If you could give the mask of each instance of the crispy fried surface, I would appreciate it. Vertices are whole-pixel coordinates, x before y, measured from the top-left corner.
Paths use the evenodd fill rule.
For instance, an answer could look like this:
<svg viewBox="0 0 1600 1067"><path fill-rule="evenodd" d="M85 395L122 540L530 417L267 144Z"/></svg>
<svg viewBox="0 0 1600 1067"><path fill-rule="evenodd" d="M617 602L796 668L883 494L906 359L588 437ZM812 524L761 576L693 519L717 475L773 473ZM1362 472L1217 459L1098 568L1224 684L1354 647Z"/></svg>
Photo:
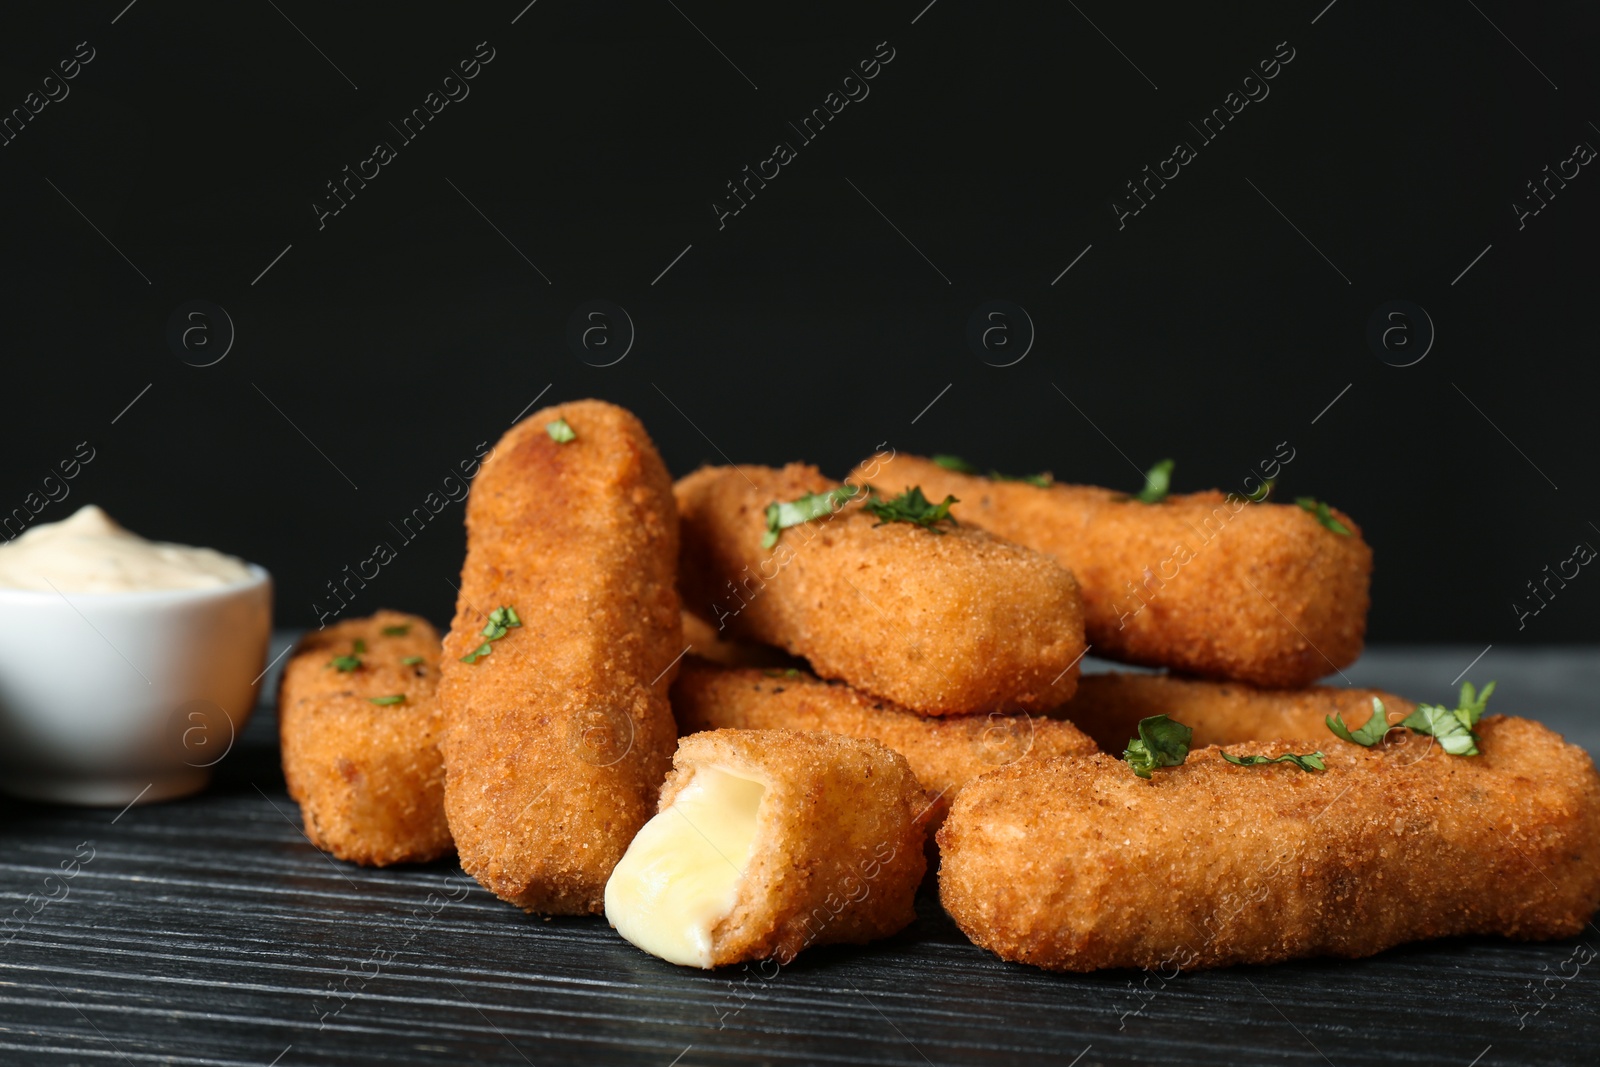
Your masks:
<svg viewBox="0 0 1600 1067"><path fill-rule="evenodd" d="M1214 747L1190 753L1187 763L1141 780L1124 764L1106 755L1018 762L967 785L939 834L941 901L969 938L1006 959L1058 970L1084 971L1112 967L1197 968L1325 955L1359 958L1407 941L1466 934L1494 934L1523 939L1563 938L1579 933L1600 902L1600 778L1587 754L1534 721L1492 716L1479 724L1482 756L1454 757L1433 746L1363 748L1290 740L1229 745L1229 752L1267 755L1323 747L1328 770L1309 774L1289 765L1238 767L1224 762Z"/></svg>
<svg viewBox="0 0 1600 1067"><path fill-rule="evenodd" d="M373 866L432 860L450 852L453 844L443 811L444 769L437 745L443 728L436 698L441 641L432 624L417 616L382 610L372 617L343 621L304 636L284 668L278 696L282 765L290 795L300 804L305 831L312 843L344 860ZM345 673L329 665L331 659L353 653L357 639L366 645L359 668ZM370 699L402 694L405 702L381 707ZM407 626L404 636L387 636L384 628ZM422 657L421 664L403 664L409 657Z"/></svg>
<svg viewBox="0 0 1600 1067"><path fill-rule="evenodd" d="M682 738L659 802L664 811L700 766L716 767L765 785L755 837L733 910L712 932L713 967L773 957L785 965L804 947L834 943L863 943L897 933L915 918L913 899L924 872L924 795L905 758L878 742L829 733L786 730L715 730Z"/></svg>
<svg viewBox="0 0 1600 1067"><path fill-rule="evenodd" d="M803 661L771 646L730 639L697 615L685 610L681 615L685 643L690 647L690 655L726 667L784 668L803 665Z"/></svg>
<svg viewBox="0 0 1600 1067"><path fill-rule="evenodd" d="M1047 488L956 473L920 457L899 455L862 464L874 470L873 483L886 491L918 483L933 500L952 494L962 502L952 510L959 519L1053 556L1074 573L1082 589L1087 637L1097 656L1265 686L1300 687L1355 661L1363 646L1373 556L1353 519L1335 510L1352 535L1338 536L1296 505L1250 505L1216 491L1174 496L1150 506L1103 488L1058 484Z"/></svg>
<svg viewBox="0 0 1600 1067"><path fill-rule="evenodd" d="M601 913L605 881L634 834L651 814L677 736L666 698L675 659L683 649L674 576L677 554L677 523L668 473L639 421L621 407L590 400L552 406L529 417L506 434L474 480L466 510L468 548L454 621L446 641L440 702L445 714L446 809L464 869L497 895L530 911L564 914ZM523 620L473 665L459 659L483 643L484 616L504 604L515 608ZM568 444L554 442L545 427L563 417L578 436Z"/></svg>
<svg viewBox="0 0 1600 1067"><path fill-rule="evenodd" d="M1084 675L1073 699L1053 713L1068 718L1108 754L1120 756L1143 718L1164 714L1193 728L1192 747L1291 737L1312 738L1324 752L1329 744L1347 746L1327 729L1324 717L1338 713L1351 729L1365 724L1372 713L1372 699L1381 699L1390 722L1397 722L1415 709L1415 702L1380 690L1327 686L1285 690L1262 689L1243 683L1210 681L1125 672ZM1399 734L1390 743L1402 743Z"/></svg>
<svg viewBox="0 0 1600 1067"><path fill-rule="evenodd" d="M807 659L817 673L893 701L924 715L1050 708L1071 696L1083 647L1081 606L1073 576L1044 556L966 526L942 526L943 535L905 522L882 524L855 503L828 517L786 529L773 549L762 549L765 506L836 487L813 467L793 463L785 468L705 468L680 480L675 489L684 529L679 579L687 607L737 637L776 645Z"/></svg>
<svg viewBox="0 0 1600 1067"><path fill-rule="evenodd" d="M904 755L927 795L927 821L931 827L940 824L956 794L968 780L1013 760L1095 752L1095 744L1070 722L1015 713L931 718L920 716L883 699L871 697L842 684L824 682L801 670L726 669L700 661L687 657L672 691L673 710L682 734L726 728L747 730L786 729L827 732L873 739Z"/></svg>

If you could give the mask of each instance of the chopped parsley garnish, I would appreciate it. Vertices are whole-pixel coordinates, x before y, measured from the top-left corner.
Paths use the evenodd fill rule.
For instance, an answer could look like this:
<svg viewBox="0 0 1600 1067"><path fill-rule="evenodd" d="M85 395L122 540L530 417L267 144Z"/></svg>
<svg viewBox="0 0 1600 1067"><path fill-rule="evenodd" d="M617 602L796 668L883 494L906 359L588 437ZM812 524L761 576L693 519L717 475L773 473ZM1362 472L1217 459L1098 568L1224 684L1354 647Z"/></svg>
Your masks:
<svg viewBox="0 0 1600 1067"><path fill-rule="evenodd" d="M1350 536L1352 531L1333 515L1329 505L1310 497L1300 497L1294 502L1304 510L1314 515L1325 528L1341 536Z"/></svg>
<svg viewBox="0 0 1600 1067"><path fill-rule="evenodd" d="M477 648L460 658L462 662L473 664L479 659L490 654L492 650L491 642L496 641L504 637L510 628L516 628L522 626L522 621L512 606L501 606L489 613L487 623L480 634L487 639Z"/></svg>
<svg viewBox="0 0 1600 1067"><path fill-rule="evenodd" d="M946 532L937 528L936 524L945 521L957 523L949 511L952 505L960 501L952 495L948 495L942 503L936 505L928 500L920 486L914 486L892 499L884 500L872 497L865 501L864 508L879 519L878 526L894 522L905 522L921 526L941 535Z"/></svg>
<svg viewBox="0 0 1600 1067"><path fill-rule="evenodd" d="M1395 724L1435 738L1447 754L1461 756L1478 755L1477 738L1472 729L1484 713L1487 701L1497 684L1491 681L1479 695L1470 682L1462 683L1458 708L1450 709L1440 705L1421 704L1408 716ZM1325 719L1330 730L1342 739L1367 747L1377 744L1390 730L1382 703L1378 698L1373 698L1374 716L1360 730L1350 731L1337 713Z"/></svg>
<svg viewBox="0 0 1600 1067"><path fill-rule="evenodd" d="M419 665L424 663L424 656L416 655L406 657L401 661L403 665L410 666Z"/></svg>
<svg viewBox="0 0 1600 1067"><path fill-rule="evenodd" d="M1162 714L1145 718L1138 723L1138 738L1130 740L1122 758L1130 764L1137 776L1149 779L1154 768L1180 765L1186 760L1193 732L1191 728Z"/></svg>
<svg viewBox="0 0 1600 1067"><path fill-rule="evenodd" d="M1275 486L1276 479L1266 479L1257 490L1245 494L1245 498L1252 503L1260 504L1266 502Z"/></svg>
<svg viewBox="0 0 1600 1067"><path fill-rule="evenodd" d="M576 439L575 432L565 419L559 418L547 424L546 428L548 436L554 441L560 444L568 443Z"/></svg>
<svg viewBox="0 0 1600 1067"><path fill-rule="evenodd" d="M990 480L1000 482L1022 482L1034 486L1048 488L1054 484L1053 475L1050 471L1026 475L1007 475L991 468L986 475ZM958 456L946 454L937 454L932 457L932 462L946 469L969 475L980 475L979 468Z"/></svg>
<svg viewBox="0 0 1600 1067"><path fill-rule="evenodd" d="M768 505L765 511L767 529L762 541L762 548L771 548L777 543L782 530L831 515L861 492L857 486L847 484L821 493L811 493L789 502L774 502Z"/></svg>
<svg viewBox="0 0 1600 1067"><path fill-rule="evenodd" d="M1172 472L1175 466L1175 461L1171 459L1163 459L1146 471L1144 488L1134 497L1139 501L1148 504L1155 504L1165 500L1169 493Z"/></svg>
<svg viewBox="0 0 1600 1067"><path fill-rule="evenodd" d="M932 462L943 468L970 475L975 475L980 472L977 467L958 456L946 454L937 454L932 457Z"/></svg>
<svg viewBox="0 0 1600 1067"><path fill-rule="evenodd" d="M774 669L770 669L763 672L766 677L773 678L778 678L795 679L800 677L801 673L798 668L791 667L782 670Z"/></svg>
<svg viewBox="0 0 1600 1067"><path fill-rule="evenodd" d="M1448 709L1441 705L1419 705L1413 713L1401 721L1400 725L1436 738L1445 752L1452 755L1467 756L1478 755L1477 738L1472 730L1484 713L1486 704L1497 683L1492 681L1477 695L1471 682L1462 683L1458 708Z"/></svg>
<svg viewBox="0 0 1600 1067"><path fill-rule="evenodd" d="M341 672L352 672L362 667L362 662L356 655L343 655L332 658L328 664Z"/></svg>
<svg viewBox="0 0 1600 1067"><path fill-rule="evenodd" d="M361 639L356 639L353 643L353 654L358 655L365 654L367 650L366 643Z"/></svg>
<svg viewBox="0 0 1600 1067"><path fill-rule="evenodd" d="M1283 762L1291 763L1306 772L1325 770L1325 754L1320 751L1301 755L1285 753L1275 757L1270 757L1257 755L1235 756L1225 751L1219 752L1227 762L1241 766L1251 766Z"/></svg>
<svg viewBox="0 0 1600 1067"><path fill-rule="evenodd" d="M1391 727L1386 718L1386 711L1381 700L1372 697L1373 714L1361 728L1354 730L1347 726L1339 712L1325 717L1325 723L1331 732L1341 739L1365 747L1370 747L1382 741Z"/></svg>
<svg viewBox="0 0 1600 1067"><path fill-rule="evenodd" d="M409 632L411 627L409 623L383 627L382 632L383 636L395 637L406 636Z"/></svg>
<svg viewBox="0 0 1600 1067"><path fill-rule="evenodd" d="M406 698L404 694L391 695L369 698L369 703L382 706L388 706L400 704L405 702Z"/></svg>

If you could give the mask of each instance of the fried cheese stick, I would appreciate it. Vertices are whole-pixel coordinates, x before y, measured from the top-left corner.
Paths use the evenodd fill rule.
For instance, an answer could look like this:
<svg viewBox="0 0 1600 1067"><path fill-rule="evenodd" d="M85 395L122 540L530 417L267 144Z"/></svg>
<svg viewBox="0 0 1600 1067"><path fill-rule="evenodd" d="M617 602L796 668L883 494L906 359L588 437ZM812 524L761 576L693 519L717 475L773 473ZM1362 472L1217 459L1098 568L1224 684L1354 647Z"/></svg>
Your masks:
<svg viewBox="0 0 1600 1067"><path fill-rule="evenodd" d="M904 755L928 797L927 823L936 827L963 785L983 773L1017 759L1097 752L1094 742L1070 722L1018 713L930 718L917 715L886 700L865 695L843 684L824 682L801 670L727 669L699 661L687 656L672 691L673 711L683 734L716 729L789 729L827 732L875 740Z"/></svg>
<svg viewBox="0 0 1600 1067"><path fill-rule="evenodd" d="M1215 491L1172 496L1153 505L1107 489L1059 483L1044 487L959 473L920 457L897 455L870 459L850 479L857 482L868 470L880 490L919 483L930 498L958 497L963 520L1054 557L1076 575L1082 589L1087 639L1097 656L1265 686L1300 687L1355 661L1363 648L1373 555L1353 520L1335 509L1330 514L1351 532L1340 536L1298 505L1253 504Z"/></svg>
<svg viewBox="0 0 1600 1067"><path fill-rule="evenodd" d="M1084 646L1081 607L1073 575L1040 554L967 526L942 523L933 529L899 521L882 523L857 503L782 531L773 547L763 548L766 507L837 488L813 467L794 463L784 468L748 467L705 468L680 480L675 488L684 530L679 579L687 607L734 636L776 645L808 660L815 671L928 716L1055 707L1071 695Z"/></svg>
<svg viewBox="0 0 1600 1067"><path fill-rule="evenodd" d="M466 508L467 550L454 622L446 640L439 699L445 715L446 811L464 869L492 892L526 910L552 914L599 913L606 880L638 828L649 818L677 736L666 696L683 643L675 581L677 526L669 476L645 430L632 414L611 404L589 400L550 406L507 432L474 480Z"/></svg>
<svg viewBox="0 0 1600 1067"><path fill-rule="evenodd" d="M370 618L347 620L305 635L285 667L278 694L281 759L288 790L301 809L305 833L314 845L346 861L375 866L432 860L451 852L452 840L444 815L444 770L437 744L443 728L436 698L441 643L435 627L418 616L382 610Z"/></svg>
<svg viewBox="0 0 1600 1067"><path fill-rule="evenodd" d="M1380 699L1392 723L1415 711L1415 702L1380 690L1319 686L1296 690L1261 689L1244 683L1211 681L1127 672L1083 674L1073 699L1050 714L1066 717L1106 752L1117 757L1136 734L1139 720L1162 713L1194 729L1191 747L1293 737L1317 739L1317 746L1346 744L1326 729L1325 717L1338 713L1347 723L1364 724L1372 713L1372 699Z"/></svg>
<svg viewBox="0 0 1600 1067"><path fill-rule="evenodd" d="M913 898L924 872L925 797L905 758L878 742L829 733L782 730L715 730L682 738L660 798L660 811L635 837L606 887L606 916L622 936L645 951L677 964L707 968L771 958L785 965L806 946L834 943L863 943L894 934L914 920Z"/></svg>
<svg viewBox="0 0 1600 1067"><path fill-rule="evenodd" d="M1005 959L1065 972L1124 967L1190 969L1318 956L1364 957L1405 942L1456 935L1499 935L1531 941L1577 935L1600 903L1600 779L1588 755L1536 722L1491 715L1477 726L1482 755L1465 757L1380 746L1373 749L1290 740L1229 745L1231 754L1275 755L1324 747L1327 771L1308 773L1288 764L1242 767L1224 762L1217 747L1189 752L1187 762L1143 780L1110 755L1017 762L968 784L939 833L941 902L970 939Z"/></svg>

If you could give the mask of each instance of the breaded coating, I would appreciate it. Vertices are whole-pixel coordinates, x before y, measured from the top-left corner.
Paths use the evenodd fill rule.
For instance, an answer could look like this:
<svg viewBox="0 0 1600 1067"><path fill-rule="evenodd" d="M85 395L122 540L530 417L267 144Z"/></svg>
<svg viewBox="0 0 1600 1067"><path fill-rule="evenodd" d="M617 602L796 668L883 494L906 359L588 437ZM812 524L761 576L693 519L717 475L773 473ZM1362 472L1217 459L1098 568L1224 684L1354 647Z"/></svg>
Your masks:
<svg viewBox="0 0 1600 1067"><path fill-rule="evenodd" d="M1130 740L1138 736L1137 725L1143 718L1164 714L1193 728L1192 748L1288 737L1315 738L1324 751L1327 744L1346 745L1326 728L1325 717L1338 713L1352 727L1364 725L1373 711L1372 699L1380 699L1391 722L1397 722L1416 709L1414 701L1380 690L1327 686L1285 690L1261 689L1244 683L1211 681L1127 672L1083 674L1074 698L1051 714L1068 718L1106 753L1119 757Z"/></svg>
<svg viewBox="0 0 1600 1067"><path fill-rule="evenodd" d="M1050 555L1074 573L1082 589L1087 638L1096 656L1271 687L1300 687L1355 661L1363 648L1373 556L1354 521L1336 509L1331 514L1351 531L1348 536L1335 533L1298 505L1256 504L1216 491L1171 496L1153 505L1108 489L1059 483L1046 487L961 474L919 457L899 455L868 460L851 480L870 468L880 489L919 483L930 498L959 497L958 516L991 532Z"/></svg>
<svg viewBox="0 0 1600 1067"><path fill-rule="evenodd" d="M1018 713L927 718L882 699L865 695L841 683L827 683L801 670L727 669L690 658L686 659L672 691L672 706L682 734L715 729L789 729L827 732L877 740L905 756L928 797L927 823L933 828L943 821L949 805L967 781L1014 760L1096 752L1095 743L1070 722Z"/></svg>
<svg viewBox="0 0 1600 1067"><path fill-rule="evenodd" d="M941 523L936 531L906 522L881 523L855 502L831 515L785 529L772 549L763 548L766 506L837 488L813 467L794 463L780 470L766 467L705 468L680 480L675 488L684 532L679 580L686 606L732 636L779 646L808 660L815 672L927 715L1046 709L1067 700L1076 684L1077 662L1084 650L1081 605L1073 576L1043 555L967 526Z"/></svg>
<svg viewBox="0 0 1600 1067"><path fill-rule="evenodd" d="M496 895L529 911L556 914L600 913L605 881L635 833L651 815L677 737L666 694L683 647L676 590L677 524L669 476L644 428L629 411L590 399L549 407L518 423L503 437L474 480L466 507L467 549L454 621L445 642L440 701L445 717L446 810L463 868ZM484 635L487 618L503 607L514 609L522 623L497 639ZM556 419L565 419L576 439L560 444L547 430ZM462 659L487 644L489 652L470 663Z"/></svg>
<svg viewBox="0 0 1600 1067"><path fill-rule="evenodd" d="M771 646L730 639L702 618L686 610L681 614L684 639L690 650L689 655L727 667L787 668L791 666L800 667L803 661Z"/></svg>
<svg viewBox="0 0 1600 1067"><path fill-rule="evenodd" d="M706 916L708 941L700 966L713 967L771 958L785 965L806 947L834 943L864 943L896 933L915 919L914 896L924 872L925 796L904 756L875 741L829 733L786 730L714 730L682 738L660 798L661 819L676 828L669 811L702 774L715 770L761 786L753 836L719 916ZM646 948L658 931L642 920L640 911L622 907L626 901L655 903L679 889L660 877L673 868L670 853L659 866L634 869L631 852L608 888L608 917L624 936ZM664 910L644 908L643 913L659 917Z"/></svg>
<svg viewBox="0 0 1600 1067"><path fill-rule="evenodd" d="M989 773L966 787L939 834L941 902L969 938L1003 958L1056 970L1143 967L1179 970L1320 956L1362 957L1408 941L1459 935L1496 935L1533 940L1577 935L1600 903L1600 779L1588 755L1535 721L1491 715L1477 725L1482 755L1464 758L1417 747L1327 745L1323 738L1230 744L1233 755L1326 751L1326 771L1308 773L1288 764L1241 767L1224 762L1217 747L1191 751L1185 764L1139 779L1128 766L1108 755L1019 762Z"/></svg>
<svg viewBox="0 0 1600 1067"><path fill-rule="evenodd" d="M284 668L277 698L282 765L289 793L300 805L305 833L314 845L346 861L375 866L432 860L451 852L452 840L444 813L444 770L438 746L443 725L436 698L441 650L438 632L422 617L382 610L371 617L343 621L304 636Z"/></svg>

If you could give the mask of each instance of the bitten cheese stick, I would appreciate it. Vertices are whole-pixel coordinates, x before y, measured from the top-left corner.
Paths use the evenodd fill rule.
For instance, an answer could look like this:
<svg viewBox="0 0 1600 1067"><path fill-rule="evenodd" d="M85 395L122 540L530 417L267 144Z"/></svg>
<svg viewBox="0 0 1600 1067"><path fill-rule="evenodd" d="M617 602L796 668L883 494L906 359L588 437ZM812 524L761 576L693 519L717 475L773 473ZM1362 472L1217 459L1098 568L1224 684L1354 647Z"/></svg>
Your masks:
<svg viewBox="0 0 1600 1067"><path fill-rule="evenodd" d="M639 420L625 410L596 400L547 407L512 428L477 473L466 506L467 548L455 618L446 644L439 698L445 714L446 811L464 869L497 895L529 911L558 914L599 913L606 880L636 831L649 818L677 736L666 697L681 645L680 610L674 586L678 530L668 474Z"/></svg>
<svg viewBox="0 0 1600 1067"><path fill-rule="evenodd" d="M434 627L421 617L383 610L370 618L347 620L306 635L285 667L278 694L282 765L289 793L300 804L305 832L313 844L344 860L373 866L433 860L451 851L452 842L443 807L444 770L438 747L442 726L436 698L441 643Z"/></svg>
<svg viewBox="0 0 1600 1067"><path fill-rule="evenodd" d="M904 755L928 797L927 823L936 827L963 785L980 774L1017 759L1097 752L1094 742L1070 722L1018 713L927 718L837 683L826 683L799 669L727 669L695 660L688 656L672 691L673 710L682 734L715 729L787 729L822 731L875 740Z"/></svg>
<svg viewBox="0 0 1600 1067"><path fill-rule="evenodd" d="M769 535L766 509L837 488L814 468L795 463L780 470L765 467L705 468L679 481L675 489L683 525L683 550L679 578L686 606L734 636L772 644L806 658L819 676L835 678L925 715L1044 709L1068 698L1076 684L1077 662L1084 650L1080 601L1072 575L1038 553L948 520L929 527L901 521L881 522L857 502Z"/></svg>
<svg viewBox="0 0 1600 1067"><path fill-rule="evenodd" d="M1587 754L1534 721L1492 715L1477 725L1481 755L1465 757L1414 748L1327 746L1323 738L1228 745L1230 754L1268 756L1323 747L1327 770L1307 773L1288 763L1243 767L1224 762L1217 747L1189 752L1187 762L1140 780L1126 764L1106 755L1017 762L986 775L965 787L939 834L941 902L968 937L1006 959L1066 972L1125 967L1198 968L1326 955L1359 958L1411 940L1487 933L1522 939L1559 939L1580 933L1600 902L1600 778Z"/></svg>
<svg viewBox="0 0 1600 1067"><path fill-rule="evenodd" d="M1051 714L1066 717L1107 753L1120 755L1144 718L1164 714L1194 729L1191 747L1293 737L1318 739L1318 746L1345 744L1326 729L1325 718L1336 713L1349 723L1364 724L1372 713L1372 699L1381 700L1390 721L1397 722L1416 709L1414 702L1381 690L1320 686L1297 690L1260 689L1244 683L1208 681L1128 672L1085 674L1073 699Z"/></svg>
<svg viewBox="0 0 1600 1067"><path fill-rule="evenodd" d="M919 457L899 455L867 461L875 485L920 484L930 497L958 496L963 520L1050 555L1074 573L1082 587L1087 639L1097 656L1265 686L1300 687L1355 661L1363 646L1373 556L1354 521L1336 509L1330 514L1351 532L1342 536L1296 505L1255 504L1214 491L1172 496L1154 505L1102 488L1062 484L1043 487L958 473Z"/></svg>
<svg viewBox="0 0 1600 1067"><path fill-rule="evenodd" d="M876 742L821 732L718 730L682 738L660 798L660 810L634 839L605 887L606 917L623 937L647 952L677 964L706 968L771 957L785 965L806 946L834 943L863 943L896 933L914 919L913 897L924 872L924 795L904 757Z"/></svg>

